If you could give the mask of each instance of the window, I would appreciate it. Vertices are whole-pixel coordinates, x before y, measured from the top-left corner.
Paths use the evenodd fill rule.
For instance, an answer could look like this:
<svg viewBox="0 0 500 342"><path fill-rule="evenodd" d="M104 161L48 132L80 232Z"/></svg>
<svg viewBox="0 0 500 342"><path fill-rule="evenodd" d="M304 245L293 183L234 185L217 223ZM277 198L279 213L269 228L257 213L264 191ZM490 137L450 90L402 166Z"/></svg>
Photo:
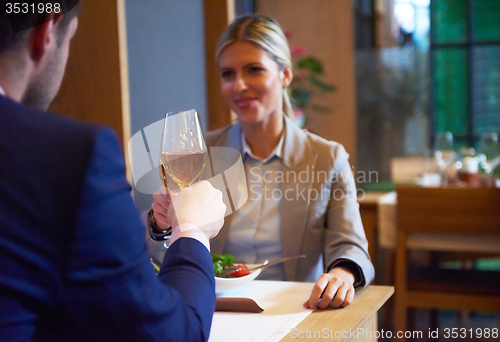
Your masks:
<svg viewBox="0 0 500 342"><path fill-rule="evenodd" d="M431 132L451 131L458 143L462 145L473 146L478 136L483 133L500 131L500 0L431 0L430 58L431 66L431 103L430 107L431 121Z"/></svg>
<svg viewBox="0 0 500 342"><path fill-rule="evenodd" d="M458 149L467 146L477 147L478 138L485 133L500 132L500 0L355 0L356 41L357 133L357 169L363 171L378 170L381 182L390 180L390 162L392 158L410 156L432 156L431 147L437 132L452 131Z"/></svg>

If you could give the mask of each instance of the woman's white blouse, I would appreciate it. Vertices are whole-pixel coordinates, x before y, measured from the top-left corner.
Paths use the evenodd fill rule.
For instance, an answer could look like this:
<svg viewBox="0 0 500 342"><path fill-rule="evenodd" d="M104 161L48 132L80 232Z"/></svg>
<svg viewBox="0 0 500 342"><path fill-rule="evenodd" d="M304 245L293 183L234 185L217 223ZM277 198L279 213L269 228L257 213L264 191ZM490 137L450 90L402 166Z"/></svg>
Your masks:
<svg viewBox="0 0 500 342"><path fill-rule="evenodd" d="M243 160L248 188L248 200L240 209L235 212L225 247L224 253L233 254L236 262L251 263L261 263L266 260L274 260L282 257L282 253L280 225L280 217L281 183L274 180L278 174L282 172L283 144L285 133L284 131L278 145L268 157L264 159L257 157L253 154L242 133ZM257 279L276 280L286 280L283 263L264 269Z"/></svg>

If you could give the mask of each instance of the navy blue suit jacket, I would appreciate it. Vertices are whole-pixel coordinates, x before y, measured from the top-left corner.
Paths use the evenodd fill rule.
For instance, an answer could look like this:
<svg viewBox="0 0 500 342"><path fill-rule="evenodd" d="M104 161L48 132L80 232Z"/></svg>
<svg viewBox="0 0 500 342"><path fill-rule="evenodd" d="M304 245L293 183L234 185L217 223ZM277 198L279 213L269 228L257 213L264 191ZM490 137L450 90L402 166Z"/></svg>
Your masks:
<svg viewBox="0 0 500 342"><path fill-rule="evenodd" d="M130 187L124 175L125 167L117 140L110 129L79 122L60 116L24 107L0 95L0 341L192 341L207 340L215 304L213 268L210 255L205 247L194 239L182 238L175 242L167 252L160 274L156 277L150 263L144 239L144 229L130 194Z"/></svg>

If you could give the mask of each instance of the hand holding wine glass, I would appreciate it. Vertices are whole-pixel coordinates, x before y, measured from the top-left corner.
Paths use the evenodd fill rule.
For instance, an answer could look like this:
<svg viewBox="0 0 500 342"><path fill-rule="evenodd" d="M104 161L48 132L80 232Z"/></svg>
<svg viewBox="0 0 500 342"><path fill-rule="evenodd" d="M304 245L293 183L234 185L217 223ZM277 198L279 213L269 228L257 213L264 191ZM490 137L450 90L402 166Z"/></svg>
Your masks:
<svg viewBox="0 0 500 342"><path fill-rule="evenodd" d="M222 192L212 186L210 182L203 180L195 184L191 187L186 188L171 198L171 206L169 209L168 214L174 227L179 227L179 229L174 229L171 242L175 241L174 236L183 236L183 233L202 234L207 238L210 239L216 236L223 224L226 207L223 201Z"/></svg>
<svg viewBox="0 0 500 342"><path fill-rule="evenodd" d="M153 202L151 206L154 216L154 223L158 230L164 231L168 231L172 227L172 223L168 215L168 211L170 207L171 203L171 196L169 191L166 191L166 189L163 185L163 187L153 194Z"/></svg>
<svg viewBox="0 0 500 342"><path fill-rule="evenodd" d="M177 192L193 184L199 177L205 166L207 157L207 150L197 112L193 110L176 113L171 112L166 114L160 149L160 176L166 188L171 192Z"/></svg>

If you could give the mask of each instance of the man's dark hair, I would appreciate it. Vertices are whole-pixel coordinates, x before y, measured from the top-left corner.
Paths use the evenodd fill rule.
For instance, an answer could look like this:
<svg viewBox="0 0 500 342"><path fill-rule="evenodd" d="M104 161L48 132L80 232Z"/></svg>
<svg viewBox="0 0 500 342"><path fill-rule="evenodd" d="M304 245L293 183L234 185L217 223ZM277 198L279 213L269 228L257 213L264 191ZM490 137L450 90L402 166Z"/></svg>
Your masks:
<svg viewBox="0 0 500 342"><path fill-rule="evenodd" d="M28 6L23 8L18 7L19 13L13 13L13 4L15 3L8 0L0 0L0 54L4 52L17 47L21 44L25 42L29 34L28 30L44 23L50 19L49 13L44 10L50 4L53 9L55 4L59 4L60 12L63 16L58 27L58 44L61 44L67 32L71 20L78 14L79 8L79 0L25 1L21 4L28 4ZM24 9L28 13L22 13Z"/></svg>

